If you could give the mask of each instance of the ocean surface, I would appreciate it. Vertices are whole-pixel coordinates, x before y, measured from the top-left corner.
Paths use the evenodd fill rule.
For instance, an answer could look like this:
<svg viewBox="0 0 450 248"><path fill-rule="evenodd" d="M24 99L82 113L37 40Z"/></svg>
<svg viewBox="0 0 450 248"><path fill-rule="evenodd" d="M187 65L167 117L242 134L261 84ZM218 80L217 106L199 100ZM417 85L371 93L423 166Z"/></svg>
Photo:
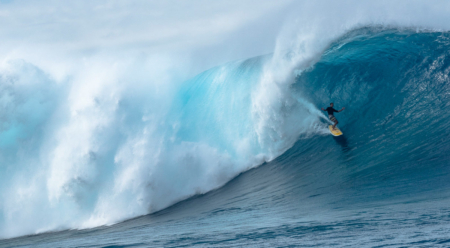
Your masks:
<svg viewBox="0 0 450 248"><path fill-rule="evenodd" d="M24 62L11 65L15 69L3 73L0 79L0 101L6 110L0 116L5 121L0 132L0 158L11 165L2 168L0 187L16 191L2 191L3 200L13 193L17 196L0 209L0 247L380 247L450 247L450 32L368 26L349 31L335 39L310 60L287 68L288 73L276 74L285 62L273 63L276 53L229 63L203 72L180 85L173 93L171 103L157 107L158 96L146 97L137 90L120 96L99 98L72 123L66 124L58 137L70 136L72 128L87 125L85 121L100 115L88 138L97 142L83 150L62 138L55 138L58 147L52 148L46 138L62 114L55 106L64 101L58 85L52 84L43 72ZM329 122L321 109L331 102L344 111L336 114L343 136L334 137L327 131ZM29 146L52 150L52 160L48 163ZM41 77L35 88L22 86L30 75ZM297 55L285 50L280 61L290 61ZM31 162L17 155L25 152L32 158ZM31 163L50 165L33 167L22 166Z"/></svg>

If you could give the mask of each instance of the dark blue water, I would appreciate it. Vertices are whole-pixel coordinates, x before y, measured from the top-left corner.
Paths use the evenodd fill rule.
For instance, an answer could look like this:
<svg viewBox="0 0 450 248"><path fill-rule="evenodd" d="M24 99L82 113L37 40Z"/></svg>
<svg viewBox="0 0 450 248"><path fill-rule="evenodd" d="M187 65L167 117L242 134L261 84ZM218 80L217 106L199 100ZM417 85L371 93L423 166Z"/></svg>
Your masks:
<svg viewBox="0 0 450 248"><path fill-rule="evenodd" d="M290 90L320 108L334 102L337 109L347 107L343 112L336 114L344 135L339 137L328 135L300 136L294 146L274 160L239 175L222 187L206 194L195 196L156 213L140 217L114 225L82 230L69 230L1 240L0 247L332 247L450 247L450 78L450 33L364 28L349 33L332 44L324 53L319 61L295 78ZM252 65L265 58L256 58L242 64L243 67ZM185 131L185 138L189 133L189 127Z"/></svg>

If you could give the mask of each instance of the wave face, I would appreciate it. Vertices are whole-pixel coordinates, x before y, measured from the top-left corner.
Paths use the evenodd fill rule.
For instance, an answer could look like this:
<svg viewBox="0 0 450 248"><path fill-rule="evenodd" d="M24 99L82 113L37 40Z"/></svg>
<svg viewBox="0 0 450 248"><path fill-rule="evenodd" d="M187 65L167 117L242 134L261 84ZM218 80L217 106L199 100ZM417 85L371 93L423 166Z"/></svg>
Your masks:
<svg viewBox="0 0 450 248"><path fill-rule="evenodd" d="M443 183L442 176L448 175L449 123L450 114L446 110L450 104L449 87L450 58L448 50L450 43L449 33L433 32L413 32L406 30L382 30L375 28L366 28L350 32L329 48L319 63L299 77L292 89L308 93L306 99L322 107L333 100L339 106L347 106L345 111L337 115L345 135L344 156L340 162L352 169L348 176L352 183L360 182L371 183L380 186L389 182L395 185L391 190L395 192L405 188L403 194L411 194L416 191L437 189L441 188L434 183ZM427 181L426 185L419 183L418 178ZM408 182L415 184L407 186Z"/></svg>
<svg viewBox="0 0 450 248"><path fill-rule="evenodd" d="M317 58L299 68L293 67L280 76L276 68L292 59L289 52L281 60L269 55L236 62L208 70L185 82L175 89L164 90L152 88L99 86L86 95L82 86L58 84L41 69L22 61L11 62L2 68L0 80L0 102L2 106L0 137L0 157L4 164L0 169L0 237L8 237L60 229L92 227L112 223L163 209L183 199L218 188L240 173L265 162L269 163L240 177L248 180L240 193L230 190L233 184L226 186L210 196L225 205L232 204L225 199L245 205L260 201L262 207L252 208L258 211L270 205L288 214L303 196L310 205L330 204L337 208L367 202L377 202L388 199L407 199L425 192L428 197L448 189L450 134L450 78L450 34L443 32L414 31L371 27L351 31L333 43ZM345 136L335 139L327 133L327 119L319 109L327 106L334 101L336 108L347 107L337 117ZM267 195L281 197L267 203ZM301 69L296 77L290 76L295 69ZM185 208L195 208L195 203L189 203ZM316 196L327 195L326 199Z"/></svg>

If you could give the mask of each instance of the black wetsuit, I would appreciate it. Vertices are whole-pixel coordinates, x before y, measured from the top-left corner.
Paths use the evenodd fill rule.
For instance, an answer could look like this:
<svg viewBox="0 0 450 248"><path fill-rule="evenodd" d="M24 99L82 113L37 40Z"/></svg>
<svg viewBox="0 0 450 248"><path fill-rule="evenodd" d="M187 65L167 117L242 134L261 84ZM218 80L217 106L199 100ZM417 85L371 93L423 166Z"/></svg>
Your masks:
<svg viewBox="0 0 450 248"><path fill-rule="evenodd" d="M327 111L329 116L334 116L334 114L332 113L336 112L340 112L336 110L332 107L329 107L324 110Z"/></svg>
<svg viewBox="0 0 450 248"><path fill-rule="evenodd" d="M328 112L329 119L334 122L336 123L337 121L337 119L335 118L333 113L336 112L340 112L336 110L332 107L328 107L328 108L324 110Z"/></svg>

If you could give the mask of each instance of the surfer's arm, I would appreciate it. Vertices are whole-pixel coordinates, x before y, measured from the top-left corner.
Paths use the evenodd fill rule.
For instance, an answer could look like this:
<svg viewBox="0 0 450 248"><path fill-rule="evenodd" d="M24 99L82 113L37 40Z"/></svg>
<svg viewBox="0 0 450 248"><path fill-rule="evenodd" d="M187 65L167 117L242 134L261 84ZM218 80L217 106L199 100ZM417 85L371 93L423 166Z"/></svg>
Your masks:
<svg viewBox="0 0 450 248"><path fill-rule="evenodd" d="M340 110L336 112L340 112L344 110L346 108L344 107Z"/></svg>
<svg viewBox="0 0 450 248"><path fill-rule="evenodd" d="M324 111L327 111L323 108L320 108Z"/></svg>

